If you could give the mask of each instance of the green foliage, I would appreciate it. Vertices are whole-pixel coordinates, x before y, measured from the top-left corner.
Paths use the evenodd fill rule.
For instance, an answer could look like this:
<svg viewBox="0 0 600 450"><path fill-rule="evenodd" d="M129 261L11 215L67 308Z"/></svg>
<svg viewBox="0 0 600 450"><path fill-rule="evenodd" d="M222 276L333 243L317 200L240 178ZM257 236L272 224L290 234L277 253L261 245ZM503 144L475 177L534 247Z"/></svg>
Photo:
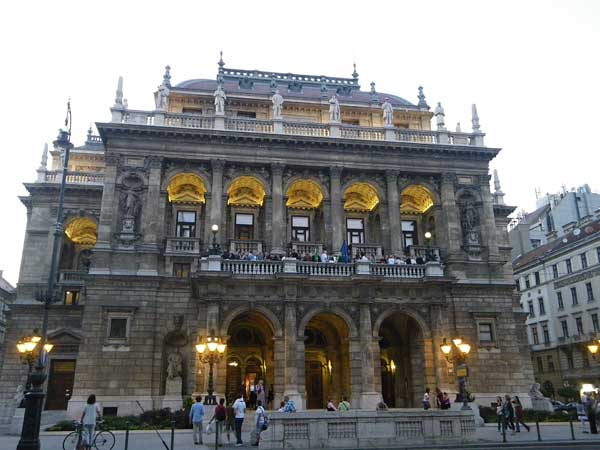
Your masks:
<svg viewBox="0 0 600 450"><path fill-rule="evenodd" d="M564 398L568 402L577 399L578 395L578 390L571 386L562 386L564 387L560 387L557 391L558 395Z"/></svg>
<svg viewBox="0 0 600 450"><path fill-rule="evenodd" d="M46 431L74 431L75 427L73 421L69 420L63 420L52 426L46 429Z"/></svg>

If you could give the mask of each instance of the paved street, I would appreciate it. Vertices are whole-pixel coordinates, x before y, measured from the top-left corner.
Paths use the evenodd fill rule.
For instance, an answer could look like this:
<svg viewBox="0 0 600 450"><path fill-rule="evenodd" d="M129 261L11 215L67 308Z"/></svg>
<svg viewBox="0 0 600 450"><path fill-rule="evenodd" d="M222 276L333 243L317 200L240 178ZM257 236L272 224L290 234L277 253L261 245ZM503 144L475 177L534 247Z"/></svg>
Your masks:
<svg viewBox="0 0 600 450"><path fill-rule="evenodd" d="M429 449L470 448L500 448L504 449L519 448L524 446L542 448L546 450L571 448L596 450L600 448L600 435L593 435L582 433L579 425L575 426L575 441L571 441L569 426L561 424L547 424L540 427L542 442L537 443L537 435L534 427L530 433L524 432L515 435L507 434L507 443L502 445L502 436L497 431L495 425L489 425L477 429L477 440L473 445L465 446L398 447L399 448ZM167 450L154 431L138 431L130 433L129 450ZM199 450L212 448L207 446L193 446L192 441L191 431L183 430L175 432L175 450ZM42 433L42 450L61 450L65 433ZM0 436L0 450L15 450L19 438L15 436ZM119 431L115 433L117 438L117 443L114 450L124 450L125 434ZM170 433L167 429L160 432L162 437L168 446L170 442ZM212 435L205 435L205 443L215 438L213 433ZM225 447L235 448L232 443L227 445L227 439ZM245 433L245 442L249 441L249 434ZM244 448L253 448L249 445Z"/></svg>

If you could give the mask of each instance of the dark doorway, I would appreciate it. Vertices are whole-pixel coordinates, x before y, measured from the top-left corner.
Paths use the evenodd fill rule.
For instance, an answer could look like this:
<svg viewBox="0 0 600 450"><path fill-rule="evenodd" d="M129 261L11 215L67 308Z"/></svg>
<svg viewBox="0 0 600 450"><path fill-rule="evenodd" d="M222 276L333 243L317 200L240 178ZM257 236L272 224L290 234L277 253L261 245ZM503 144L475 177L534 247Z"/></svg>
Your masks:
<svg viewBox="0 0 600 450"><path fill-rule="evenodd" d="M45 410L66 410L68 401L73 389L75 370L76 360L72 359L66 360L51 360L48 384L48 391Z"/></svg>
<svg viewBox="0 0 600 450"><path fill-rule="evenodd" d="M323 409L325 406L323 395L323 369L322 364L318 361L308 361L306 375L307 384L306 382L307 394L307 409Z"/></svg>

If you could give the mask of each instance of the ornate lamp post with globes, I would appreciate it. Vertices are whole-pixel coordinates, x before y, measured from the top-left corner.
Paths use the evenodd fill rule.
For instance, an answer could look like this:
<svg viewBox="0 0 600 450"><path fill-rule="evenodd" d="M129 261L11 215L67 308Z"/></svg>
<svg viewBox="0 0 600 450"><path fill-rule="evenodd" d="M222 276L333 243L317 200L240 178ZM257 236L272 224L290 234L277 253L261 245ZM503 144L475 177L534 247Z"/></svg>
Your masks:
<svg viewBox="0 0 600 450"><path fill-rule="evenodd" d="M42 338L36 330L34 330L34 334L30 336L25 336L20 339L16 345L21 363L28 365L28 371L25 389L28 391L31 389L31 375L35 361L40 357L41 345L38 345ZM42 346L47 355L52 349L54 344L47 343Z"/></svg>
<svg viewBox="0 0 600 450"><path fill-rule="evenodd" d="M222 339L215 334L212 329L210 335L206 337L199 337L198 342L195 347L202 363L209 363L209 376L207 394L205 404L210 405L217 405L216 398L213 394L214 390L213 367L222 357L226 349L226 344L222 342Z"/></svg>
<svg viewBox="0 0 600 450"><path fill-rule="evenodd" d="M448 343L446 338L444 338L440 348L447 361L453 362L455 368L455 372L458 378L458 388L459 394L457 400L463 402L462 410L469 410L468 399L465 386L468 375L468 368L466 362L469 353L471 349L471 345L467 343L460 337L456 337L452 339L452 343Z"/></svg>
<svg viewBox="0 0 600 450"><path fill-rule="evenodd" d="M217 255L220 254L220 247L218 243L217 244L216 236L219 230L219 226L217 224L213 224L211 228L211 229L213 236L212 242L212 246L210 249L209 254L213 255Z"/></svg>

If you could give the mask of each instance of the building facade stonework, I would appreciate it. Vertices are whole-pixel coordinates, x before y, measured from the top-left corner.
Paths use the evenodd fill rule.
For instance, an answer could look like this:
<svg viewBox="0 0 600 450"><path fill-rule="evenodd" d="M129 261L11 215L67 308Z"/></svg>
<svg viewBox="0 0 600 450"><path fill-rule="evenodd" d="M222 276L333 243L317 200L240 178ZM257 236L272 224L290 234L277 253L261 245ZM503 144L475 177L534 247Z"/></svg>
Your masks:
<svg viewBox="0 0 600 450"><path fill-rule="evenodd" d="M289 394L300 409L322 409L329 398L348 397L354 407L370 409L382 398L392 407L418 407L426 386L456 393L456 371L439 350L443 340L459 335L470 344L468 388L483 405L498 394L513 393L525 396L533 380L522 313L514 292L506 227L511 208L492 200L488 163L500 149L485 147L475 107L472 132L430 130L432 115L420 89L418 106L394 95L361 91L357 78L333 78L226 69L221 60L217 80L190 80L172 87L167 69L154 112L131 110L124 104L121 80L109 122L96 123L100 136L89 135L85 145L73 149L67 181L58 285L60 302L50 309L49 340L56 345L50 355L47 409L63 409L76 416L88 395L94 392L102 405L119 414L138 413L137 400L145 409L175 406L183 397L207 391L208 366L200 362L194 346L199 337L217 333L228 343L225 355L215 367L215 393L230 397L262 378L277 402ZM43 157L36 182L25 184L30 194L22 198L28 218L17 300L11 308L7 332L9 347L0 379L4 421L10 420L14 409L9 400L26 375L13 344L41 321L41 308L34 297L48 276L58 190L61 148L53 149L50 171ZM330 98L336 97L339 110L331 121Z"/></svg>

